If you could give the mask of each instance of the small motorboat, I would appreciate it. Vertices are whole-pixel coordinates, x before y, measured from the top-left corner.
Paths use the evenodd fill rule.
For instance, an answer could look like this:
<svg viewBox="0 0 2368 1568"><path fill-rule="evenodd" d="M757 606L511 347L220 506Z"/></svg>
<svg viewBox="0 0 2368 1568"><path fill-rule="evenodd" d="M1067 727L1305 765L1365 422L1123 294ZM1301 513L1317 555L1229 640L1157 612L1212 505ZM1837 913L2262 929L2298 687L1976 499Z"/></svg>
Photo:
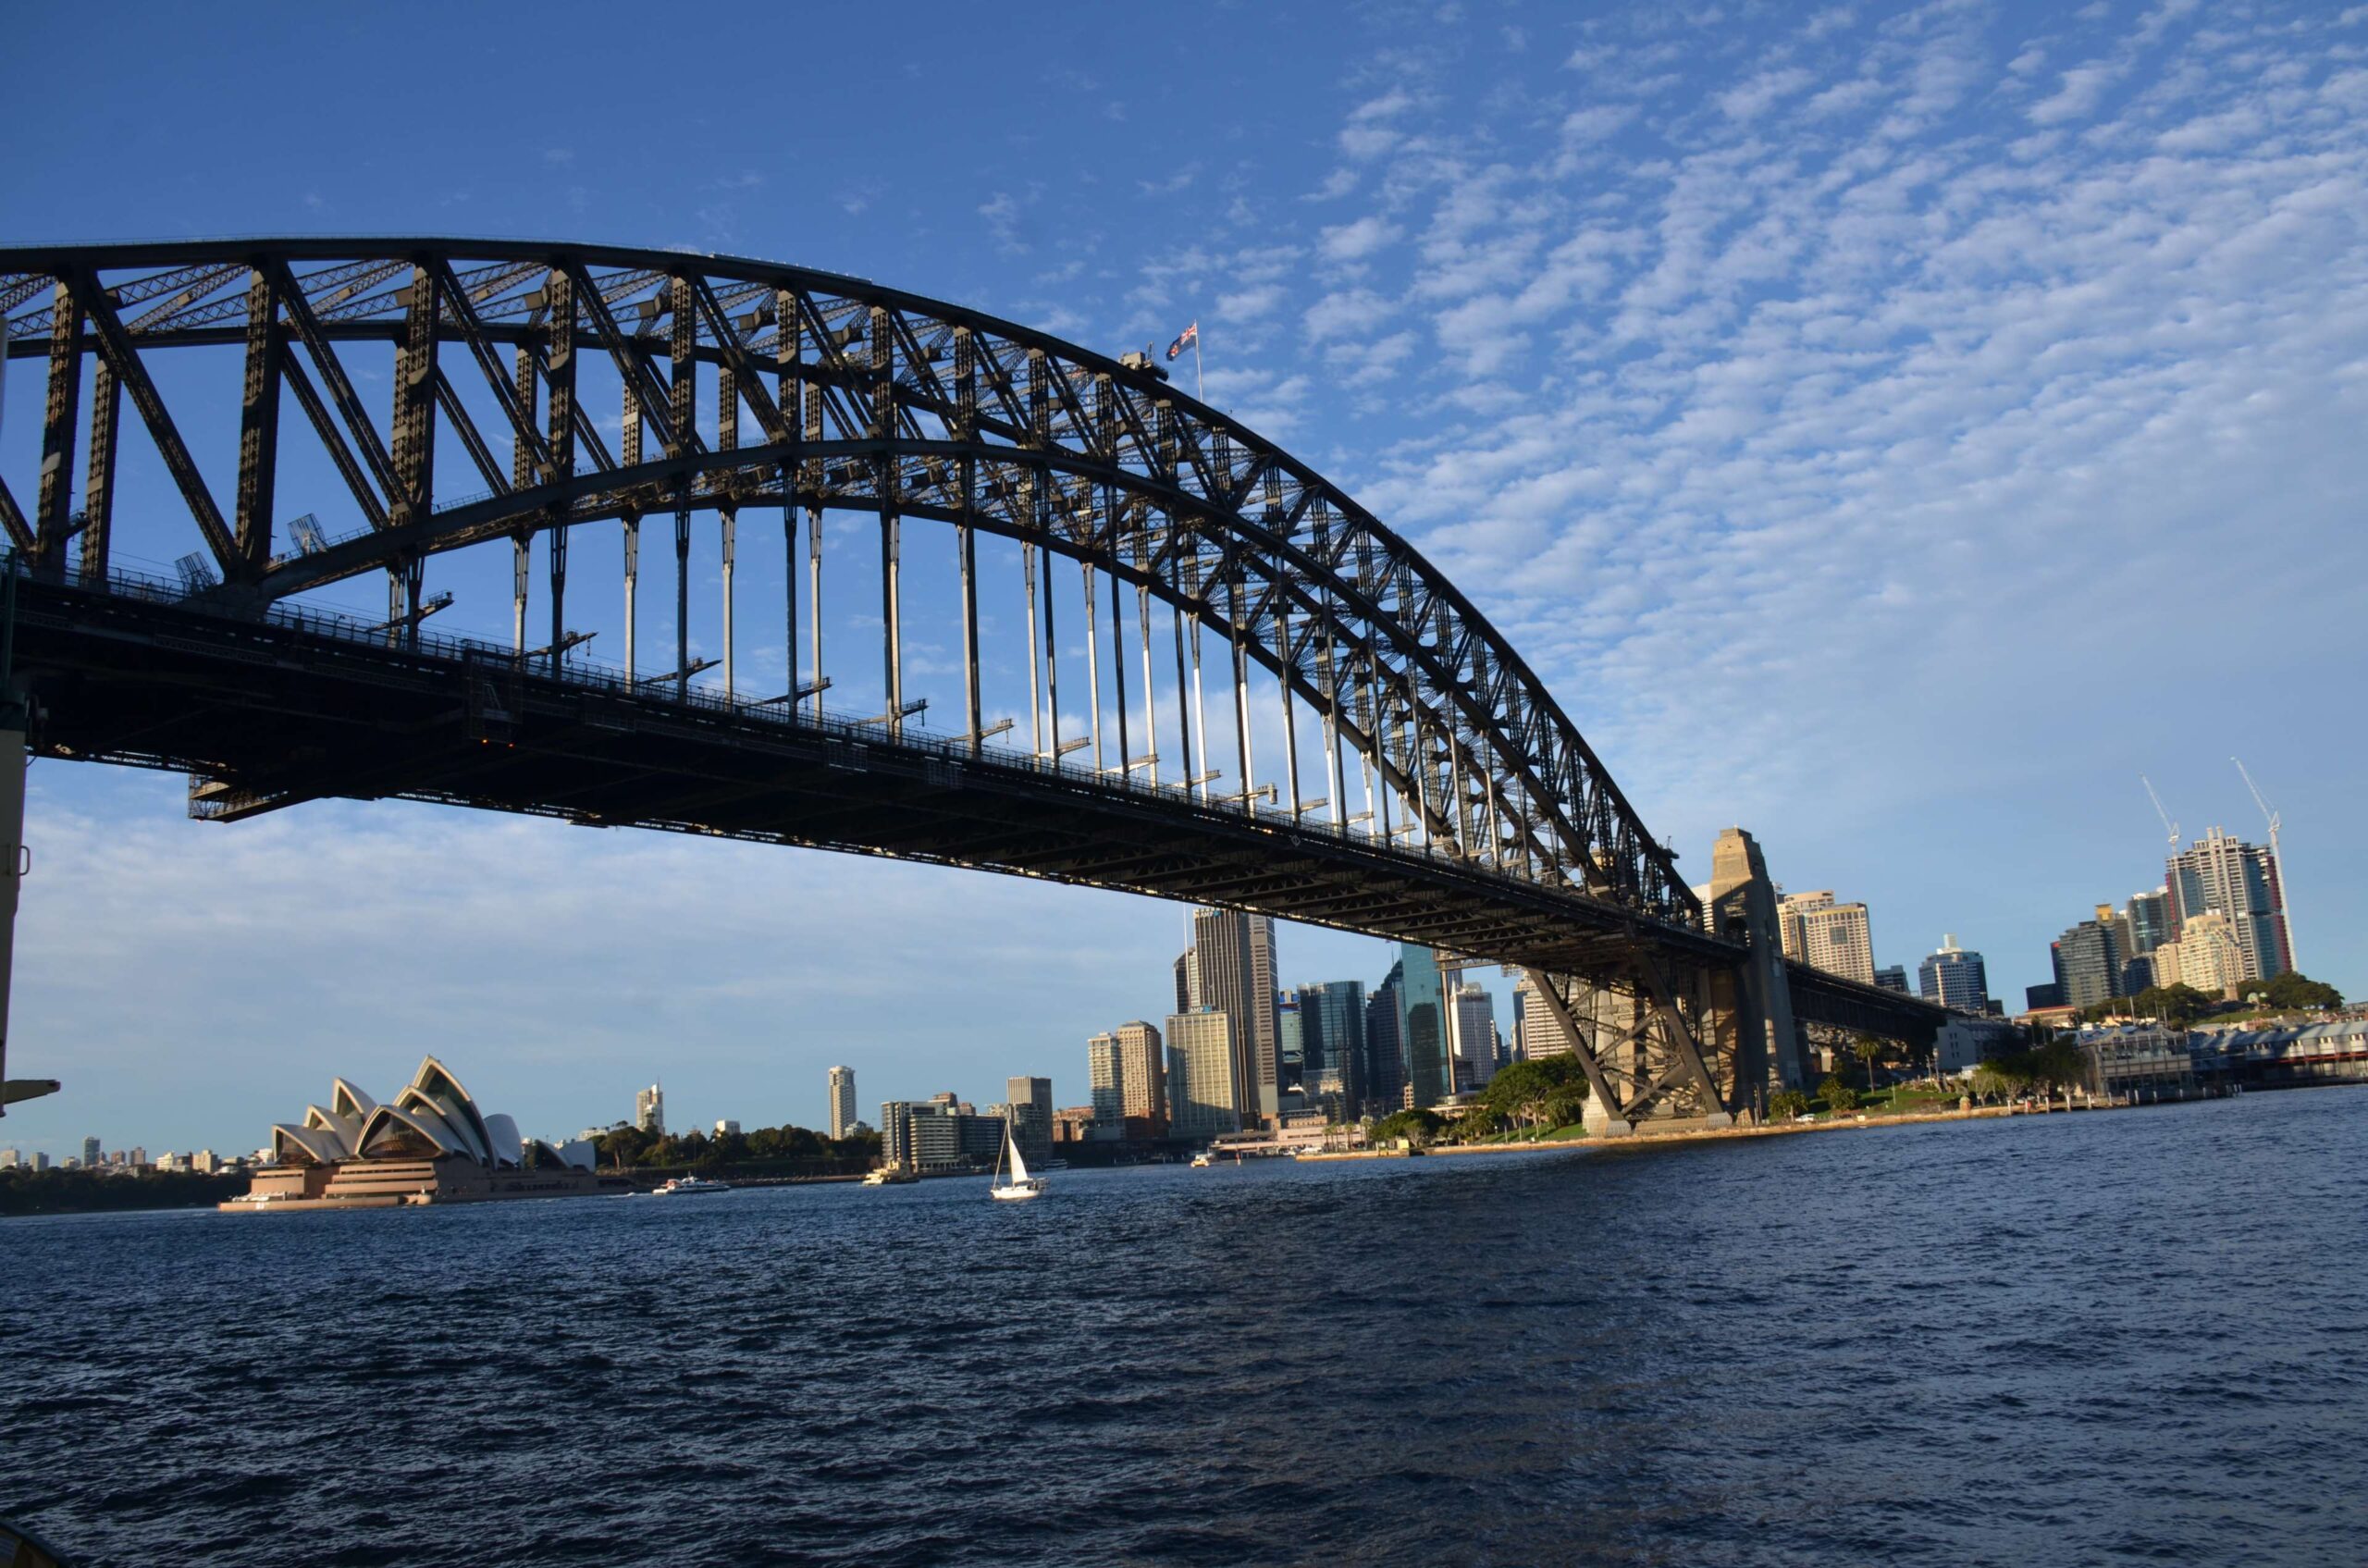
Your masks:
<svg viewBox="0 0 2368 1568"><path fill-rule="evenodd" d="M995 1177L991 1179L990 1195L999 1201L1019 1201L1036 1198L1045 1190L1042 1179L1030 1177L1007 1122L1003 1150L999 1155ZM1005 1179L1005 1160L1007 1156L1009 1168L1008 1180Z"/></svg>
<svg viewBox="0 0 2368 1568"><path fill-rule="evenodd" d="M734 1189L729 1183L693 1176L672 1179L654 1190L652 1195L685 1195L731 1191Z"/></svg>

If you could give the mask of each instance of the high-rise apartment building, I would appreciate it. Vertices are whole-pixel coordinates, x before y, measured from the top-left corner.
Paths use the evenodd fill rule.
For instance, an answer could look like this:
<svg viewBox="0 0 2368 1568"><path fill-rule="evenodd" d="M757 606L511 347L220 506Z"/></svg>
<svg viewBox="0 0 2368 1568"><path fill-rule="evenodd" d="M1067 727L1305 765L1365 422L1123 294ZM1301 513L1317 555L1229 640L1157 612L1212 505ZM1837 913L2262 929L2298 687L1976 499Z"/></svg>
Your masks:
<svg viewBox="0 0 2368 1568"><path fill-rule="evenodd" d="M11 1148L0 1151L0 1168L15 1168L23 1163L21 1150Z"/></svg>
<svg viewBox="0 0 2368 1568"><path fill-rule="evenodd" d="M2067 929L2055 942L2054 958L2066 1005L2084 1008L2111 999L2119 992L2122 966L2118 935L2111 923L2091 919Z"/></svg>
<svg viewBox="0 0 2368 1568"><path fill-rule="evenodd" d="M833 1066L828 1069L829 1136L836 1141L852 1136L858 1120L855 1071L848 1066Z"/></svg>
<svg viewBox="0 0 2368 1568"><path fill-rule="evenodd" d="M2214 911L2227 917L2247 981L2267 979L2292 968L2278 874L2269 851L2229 836L2216 826L2167 861L2165 885L2171 938L2185 943L2187 921Z"/></svg>
<svg viewBox="0 0 2368 1568"><path fill-rule="evenodd" d="M1303 1086L1311 1094L1339 1093L1346 1115L1359 1115L1366 1091L1365 993L1362 981L1345 981L1301 986L1298 994L1303 1059Z"/></svg>
<svg viewBox="0 0 2368 1568"><path fill-rule="evenodd" d="M1516 982L1517 1041L1522 1060L1540 1060L1569 1054L1571 1046L1552 1015L1546 999L1524 972Z"/></svg>
<svg viewBox="0 0 2368 1568"><path fill-rule="evenodd" d="M1006 1093L1014 1138L1025 1157L1050 1160L1054 1104L1051 1080L1042 1077L1014 1076L1006 1080Z"/></svg>
<svg viewBox="0 0 2368 1568"><path fill-rule="evenodd" d="M665 1133L662 1088L656 1083L636 1093L635 1125L639 1131L653 1137L662 1137Z"/></svg>
<svg viewBox="0 0 2368 1568"><path fill-rule="evenodd" d="M102 1164L102 1141L94 1136L85 1138L82 1142L81 1164L86 1168L95 1168Z"/></svg>
<svg viewBox="0 0 2368 1568"><path fill-rule="evenodd" d="M884 1164L916 1171L955 1171L989 1168L1000 1154L1006 1123L1001 1116L980 1116L956 1104L949 1093L928 1102L884 1102L881 1106L882 1157Z"/></svg>
<svg viewBox="0 0 2368 1568"><path fill-rule="evenodd" d="M1779 900L1778 918L1782 944L1787 957L1833 974L1871 985L1875 980L1867 906L1862 903L1838 904L1830 889L1783 896Z"/></svg>
<svg viewBox="0 0 2368 1568"><path fill-rule="evenodd" d="M1115 1031L1093 1034L1088 1041L1090 1098L1094 1120L1098 1126L1115 1128L1122 1125L1124 1117L1123 1069L1118 1041Z"/></svg>
<svg viewBox="0 0 2368 1568"><path fill-rule="evenodd" d="M1918 969L1918 993L1924 1000L1962 1011L1978 1014L1986 1010L1988 996L1985 964L1981 953L1961 949L1954 933L1945 934L1942 947L1923 960Z"/></svg>
<svg viewBox="0 0 2368 1568"><path fill-rule="evenodd" d="M2218 910L2208 910L2187 919L2178 940L2162 943L2147 957L2153 985L2184 984L2210 995L2223 995L2238 989L2252 978L2245 974L2246 962L2238 933L2238 925Z"/></svg>
<svg viewBox="0 0 2368 1568"><path fill-rule="evenodd" d="M1121 1090L1120 1109L1123 1117L1131 1122L1139 1119L1144 1132L1153 1137L1166 1137L1169 1113L1165 1049L1160 1030L1145 1021L1133 1019L1116 1030Z"/></svg>
<svg viewBox="0 0 2368 1568"><path fill-rule="evenodd" d="M1452 1092L1452 1083L1446 999L1439 970L1430 947L1401 942L1395 993L1407 1084L1413 1106L1432 1106Z"/></svg>
<svg viewBox="0 0 2368 1568"><path fill-rule="evenodd" d="M1875 970L1873 983L1879 988L1907 994L1909 991L1905 966L1901 965L1881 966Z"/></svg>
<svg viewBox="0 0 2368 1568"><path fill-rule="evenodd" d="M1166 1024L1171 1130L1174 1137L1207 1139L1241 1130L1241 1120L1234 1094L1239 1055L1233 1034L1232 1016L1217 1009L1168 1016Z"/></svg>

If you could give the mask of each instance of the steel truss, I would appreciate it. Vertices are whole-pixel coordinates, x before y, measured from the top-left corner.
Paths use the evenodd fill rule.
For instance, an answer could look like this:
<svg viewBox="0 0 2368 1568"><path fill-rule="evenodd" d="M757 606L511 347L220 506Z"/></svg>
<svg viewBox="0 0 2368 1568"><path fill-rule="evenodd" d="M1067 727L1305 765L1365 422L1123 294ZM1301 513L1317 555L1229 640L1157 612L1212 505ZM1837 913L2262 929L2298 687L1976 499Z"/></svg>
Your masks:
<svg viewBox="0 0 2368 1568"><path fill-rule="evenodd" d="M1422 554L1308 466L1139 362L1123 364L1015 324L850 278L759 262L600 247L419 240L302 240L0 250L0 297L11 358L46 361L41 469L25 510L0 482L0 523L40 580L106 586L122 402L160 453L189 512L210 612L256 618L309 588L383 572L390 636L416 646L432 557L508 540L515 555L514 652L528 658L529 541L549 536L551 673L562 670L571 537L593 522L622 523L626 603L636 594L642 520L671 513L677 567L672 695L689 695L687 565L694 516L717 515L728 598L739 523L754 509L780 508L787 565L791 714L820 713L823 512L854 510L878 518L886 741L905 728L899 567L907 521L951 525L962 574L964 738L984 757L973 548L980 533L1019 542L1029 574L1030 661L1055 683L1051 593L1036 623L1036 574L1065 559L1111 587L1112 661L1089 661L1098 768L1104 676L1117 693L1116 771L1159 773L1160 736L1128 735L1125 587L1135 597L1146 721L1156 730L1153 601L1178 617L1171 778L1194 809L1341 826L1360 774L1384 846L1409 831L1476 868L1612 911L1603 961L1561 981L1631 996L1639 1025L1585 1053L1599 1098L1623 1113L1731 1100L1704 1055L1699 955L1668 968L1706 934L1701 907L1572 722L1508 642ZM1229 649L1239 753L1251 760L1246 673L1254 663L1282 684L1287 737L1303 707L1324 735L1329 777L1303 780L1295 742L1276 777L1212 793L1198 636L1184 666L1187 621ZM159 351L207 347L242 351L237 485L227 513L216 501L149 365ZM335 540L282 537L274 526L281 414L294 408L336 470L363 526ZM364 406L340 352L364 343L393 346L394 390L383 422ZM605 362L623 389L622 436L613 451L577 394L584 356ZM1051 735L1031 737L1039 756L1065 754L1055 685ZM801 575L813 639L800 665Z"/></svg>

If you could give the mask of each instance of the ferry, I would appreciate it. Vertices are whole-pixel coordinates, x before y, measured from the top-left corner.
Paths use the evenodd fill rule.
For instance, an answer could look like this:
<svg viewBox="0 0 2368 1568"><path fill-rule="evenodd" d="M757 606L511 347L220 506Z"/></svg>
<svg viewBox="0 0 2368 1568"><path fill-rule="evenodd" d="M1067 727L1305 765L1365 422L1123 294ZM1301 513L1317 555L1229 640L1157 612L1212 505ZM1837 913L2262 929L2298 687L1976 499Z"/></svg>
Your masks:
<svg viewBox="0 0 2368 1568"><path fill-rule="evenodd" d="M1191 1168L1204 1168L1211 1167L1215 1162L1209 1151L1203 1150L1193 1154L1190 1162Z"/></svg>
<svg viewBox="0 0 2368 1568"><path fill-rule="evenodd" d="M916 1183L920 1179L918 1173L901 1167L882 1167L868 1173L863 1177L861 1184L870 1187L878 1187L899 1184Z"/></svg>
<svg viewBox="0 0 2368 1568"><path fill-rule="evenodd" d="M734 1190L730 1183L694 1177L672 1179L654 1190L653 1195L684 1195L729 1191Z"/></svg>

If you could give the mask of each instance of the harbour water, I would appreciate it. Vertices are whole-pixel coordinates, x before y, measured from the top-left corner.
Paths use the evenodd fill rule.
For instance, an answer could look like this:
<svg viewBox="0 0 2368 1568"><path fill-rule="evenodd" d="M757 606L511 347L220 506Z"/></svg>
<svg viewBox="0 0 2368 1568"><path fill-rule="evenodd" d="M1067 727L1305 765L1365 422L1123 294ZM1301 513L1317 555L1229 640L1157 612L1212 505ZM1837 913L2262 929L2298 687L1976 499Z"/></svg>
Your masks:
<svg viewBox="0 0 2368 1568"><path fill-rule="evenodd" d="M0 1505L91 1563L1124 1563L2357 1564L2368 1536L2367 1090L2335 1089L2144 1111L1508 1157L1055 1173L1042 1203L991 1204L980 1180L228 1219L206 1212L16 1220L0 1226Z"/></svg>

